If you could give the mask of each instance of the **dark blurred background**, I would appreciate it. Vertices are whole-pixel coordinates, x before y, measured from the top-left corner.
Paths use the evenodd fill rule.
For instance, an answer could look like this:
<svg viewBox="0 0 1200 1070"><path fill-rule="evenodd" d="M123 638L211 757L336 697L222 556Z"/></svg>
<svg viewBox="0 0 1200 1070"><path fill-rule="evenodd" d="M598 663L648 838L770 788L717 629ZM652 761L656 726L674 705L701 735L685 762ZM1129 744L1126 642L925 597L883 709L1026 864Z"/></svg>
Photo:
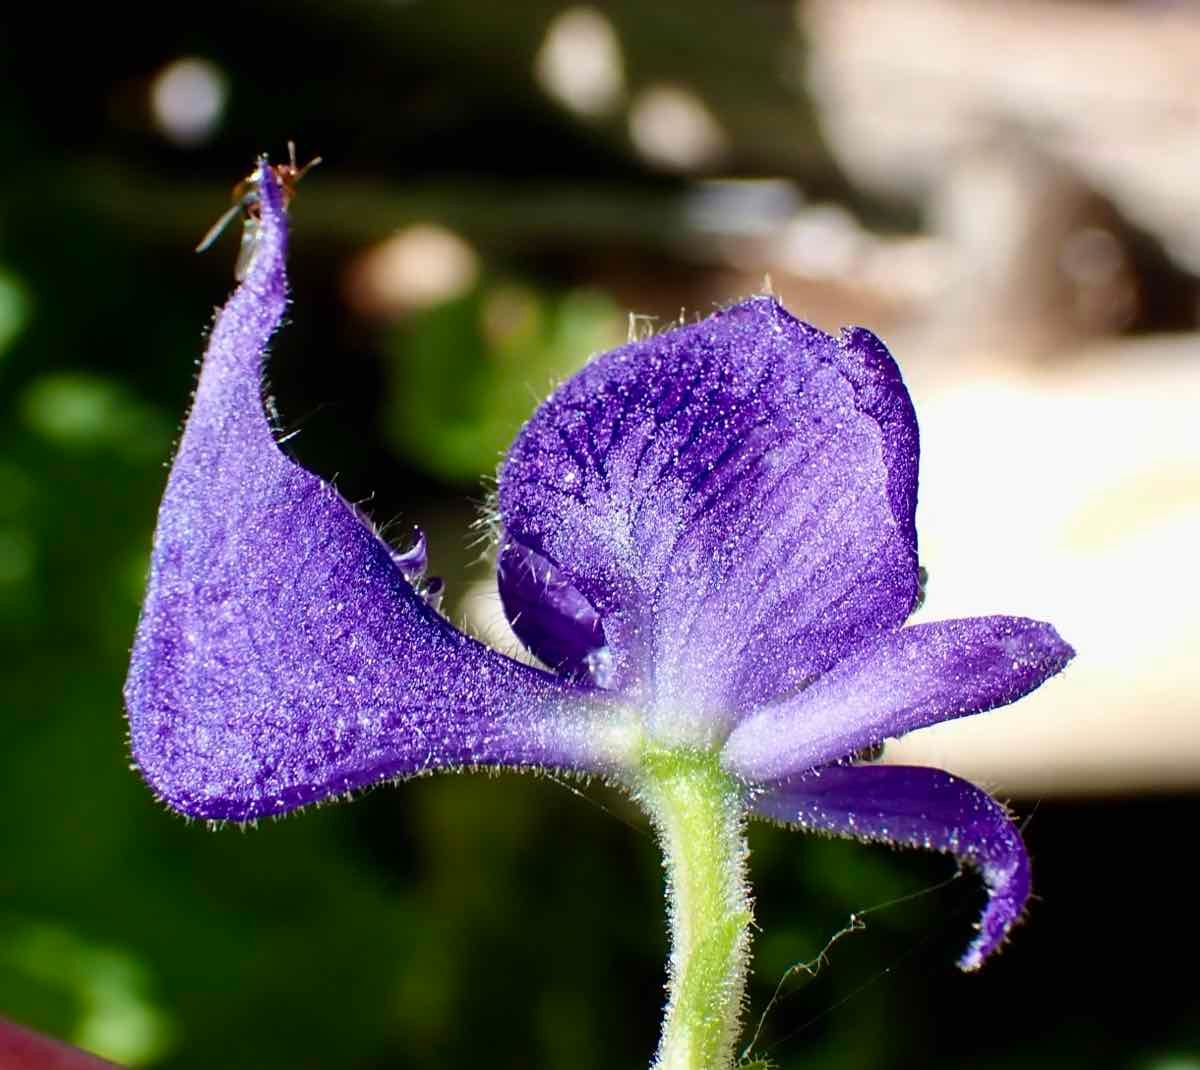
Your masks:
<svg viewBox="0 0 1200 1070"><path fill-rule="evenodd" d="M791 976L754 1049L784 1067L1200 1067L1192 850L1200 817L1199 630L1200 403L1200 9L1195 4L901 0L700 4L293 0L153 9L25 7L0 18L0 564L0 1013L137 1068L645 1067L655 1044L666 948L659 862L643 821L615 794L517 775L425 779L250 830L211 831L164 812L129 768L120 695L158 500L212 310L232 287L235 235L200 257L191 252L259 151L324 156L293 204L293 320L273 347L270 376L296 454L403 539L413 523L427 529L452 618L504 645L487 562L470 529L502 450L548 386L633 330L700 313L770 284L795 313L828 329L859 321L882 333L902 361L923 423L922 545L931 578L926 617L1010 611L1052 619L1082 653L1071 670L1019 707L908 738L894 755L956 769L1013 800L1033 856L1038 898L1007 952L974 977L953 969L983 894L946 859L754 829L752 868L759 918L749 1031L791 965L813 959L856 910L868 927L838 942L816 979Z"/></svg>

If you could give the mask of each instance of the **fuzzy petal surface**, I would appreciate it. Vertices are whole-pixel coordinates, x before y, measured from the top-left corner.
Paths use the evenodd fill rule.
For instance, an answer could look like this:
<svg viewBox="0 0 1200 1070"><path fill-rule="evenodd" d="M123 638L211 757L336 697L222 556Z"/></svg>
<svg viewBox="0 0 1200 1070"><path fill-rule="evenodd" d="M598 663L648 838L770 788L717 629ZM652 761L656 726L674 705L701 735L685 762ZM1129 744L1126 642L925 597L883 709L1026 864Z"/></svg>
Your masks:
<svg viewBox="0 0 1200 1070"><path fill-rule="evenodd" d="M257 171L262 190L258 249L246 277L215 321L189 416L159 513L149 579L125 690L134 760L162 800L186 814L213 819L248 819L281 811L378 781L448 766L486 764L598 768L588 709L565 681L505 658L454 629L416 594L391 550L335 489L282 455L266 417L261 393L263 353L287 306L286 225L280 188L264 160Z"/></svg>
<svg viewBox="0 0 1200 1070"><path fill-rule="evenodd" d="M922 847L948 853L980 872L990 897L977 927L978 934L958 963L965 970L974 970L999 947L1023 911L1030 892L1030 867L1021 836L1003 808L991 796L970 784L938 769L897 766L832 766L759 798L754 809L759 817L813 831L903 846Z"/></svg>
<svg viewBox="0 0 1200 1070"><path fill-rule="evenodd" d="M919 624L873 638L793 697L764 708L740 723L729 736L722 753L725 767L750 782L765 783L801 774L886 740L941 721L978 713L1016 701L1062 669L1075 653L1050 625L1023 618L995 616Z"/></svg>
<svg viewBox="0 0 1200 1070"><path fill-rule="evenodd" d="M865 330L848 331L839 341L791 317L773 297L756 297L690 325L629 345L594 360L542 404L514 444L500 472L499 504L505 539L547 560L598 615L611 655L611 682L657 718L694 717L697 731L682 737L702 743L704 724L735 720L746 711L799 688L863 639L897 627L912 610L918 592L915 529L917 434L912 408L895 365L882 344ZM529 645L541 657L550 617Z"/></svg>

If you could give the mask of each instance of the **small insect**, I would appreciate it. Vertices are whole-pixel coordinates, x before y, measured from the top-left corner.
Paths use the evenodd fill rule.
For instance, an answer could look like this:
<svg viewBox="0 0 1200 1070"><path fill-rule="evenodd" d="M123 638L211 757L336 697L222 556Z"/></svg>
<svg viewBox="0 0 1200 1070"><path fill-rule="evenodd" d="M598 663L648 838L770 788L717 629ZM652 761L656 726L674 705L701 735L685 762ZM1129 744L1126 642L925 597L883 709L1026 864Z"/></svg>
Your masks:
<svg viewBox="0 0 1200 1070"><path fill-rule="evenodd" d="M232 195L233 204L211 227L196 247L197 254L206 251L240 214L243 221L242 239L235 267L235 279L243 282L257 251L260 229L260 182L257 172L253 172L234 187ZM288 205L300 180L314 167L321 162L321 157L315 157L302 167L297 165L294 141L288 141L289 159L285 164L269 165L282 190L284 207Z"/></svg>

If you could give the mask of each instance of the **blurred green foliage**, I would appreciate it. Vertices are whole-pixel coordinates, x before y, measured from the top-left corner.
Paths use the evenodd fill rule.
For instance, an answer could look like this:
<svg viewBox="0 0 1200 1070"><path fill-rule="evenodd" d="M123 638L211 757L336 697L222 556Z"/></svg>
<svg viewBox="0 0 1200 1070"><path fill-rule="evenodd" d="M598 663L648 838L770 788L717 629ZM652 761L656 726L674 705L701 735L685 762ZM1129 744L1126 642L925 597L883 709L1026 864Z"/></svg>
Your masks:
<svg viewBox="0 0 1200 1070"><path fill-rule="evenodd" d="M28 317L28 298L23 288L11 274L0 268L0 360L2 360L5 352L20 332Z"/></svg>
<svg viewBox="0 0 1200 1070"><path fill-rule="evenodd" d="M646 1066L655 1043L666 947L658 855L642 821L604 788L519 776L423 779L257 828L211 830L166 813L129 768L120 695L158 499L211 310L233 283L226 246L198 259L189 252L257 151L294 137L328 161L296 198L291 323L272 348L271 385L297 455L386 522L397 516L424 526L452 597L485 572L466 543L475 499L509 436L550 383L623 334L624 293L637 283L635 310L674 318L677 291L660 283L696 274L678 233L685 180L652 172L631 152L621 118L581 123L544 98L531 79L532 60L557 3L290 3L175 8L143 21L103 5L73 14L22 4L0 16L0 149L0 476L0 1013L131 1064L169 1070L455 1066L605 1068ZM790 970L752 1056L786 1067L1186 1068L1200 1049L1200 1003L1176 971L1196 954L1178 863L1200 812L1195 798L1041 806L1028 830L1041 898L1008 952L977 977L961 978L951 964L968 937L981 892L945 859L809 839L764 826L751 831L759 931L750 1028ZM730 131L735 174L782 174L833 196L851 197L820 149L798 84L790 3L754 2L711 11L624 1L607 7L625 47L629 82L682 81L701 91ZM380 328L349 311L341 286L348 262L403 223L428 216L459 228L480 247L486 281L470 295ZM207 147L171 145L151 121L146 100L154 71L194 53L218 63L232 86L231 106ZM812 980L791 968L815 959L852 912L880 905Z"/></svg>
<svg viewBox="0 0 1200 1070"><path fill-rule="evenodd" d="M385 418L388 436L398 450L429 473L451 482L477 483L481 474L493 471L518 429L551 387L582 365L588 357L623 341L621 315L613 299L602 293L581 288L554 294L507 279L476 287L467 295L423 310L395 329L388 348L389 392Z"/></svg>

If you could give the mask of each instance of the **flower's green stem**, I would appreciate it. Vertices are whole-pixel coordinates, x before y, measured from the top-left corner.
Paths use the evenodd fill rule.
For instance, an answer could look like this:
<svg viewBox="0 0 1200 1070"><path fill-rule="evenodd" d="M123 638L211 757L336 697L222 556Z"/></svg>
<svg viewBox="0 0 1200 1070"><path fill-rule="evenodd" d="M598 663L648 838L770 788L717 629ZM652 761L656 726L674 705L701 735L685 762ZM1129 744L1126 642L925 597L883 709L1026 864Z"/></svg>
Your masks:
<svg viewBox="0 0 1200 1070"><path fill-rule="evenodd" d="M752 906L745 878L746 847L744 787L720 768L716 755L689 751L651 751L643 758L639 796L655 824L664 853L672 943L668 980L668 1003L654 1070L728 1070L733 1066L747 977Z"/></svg>

